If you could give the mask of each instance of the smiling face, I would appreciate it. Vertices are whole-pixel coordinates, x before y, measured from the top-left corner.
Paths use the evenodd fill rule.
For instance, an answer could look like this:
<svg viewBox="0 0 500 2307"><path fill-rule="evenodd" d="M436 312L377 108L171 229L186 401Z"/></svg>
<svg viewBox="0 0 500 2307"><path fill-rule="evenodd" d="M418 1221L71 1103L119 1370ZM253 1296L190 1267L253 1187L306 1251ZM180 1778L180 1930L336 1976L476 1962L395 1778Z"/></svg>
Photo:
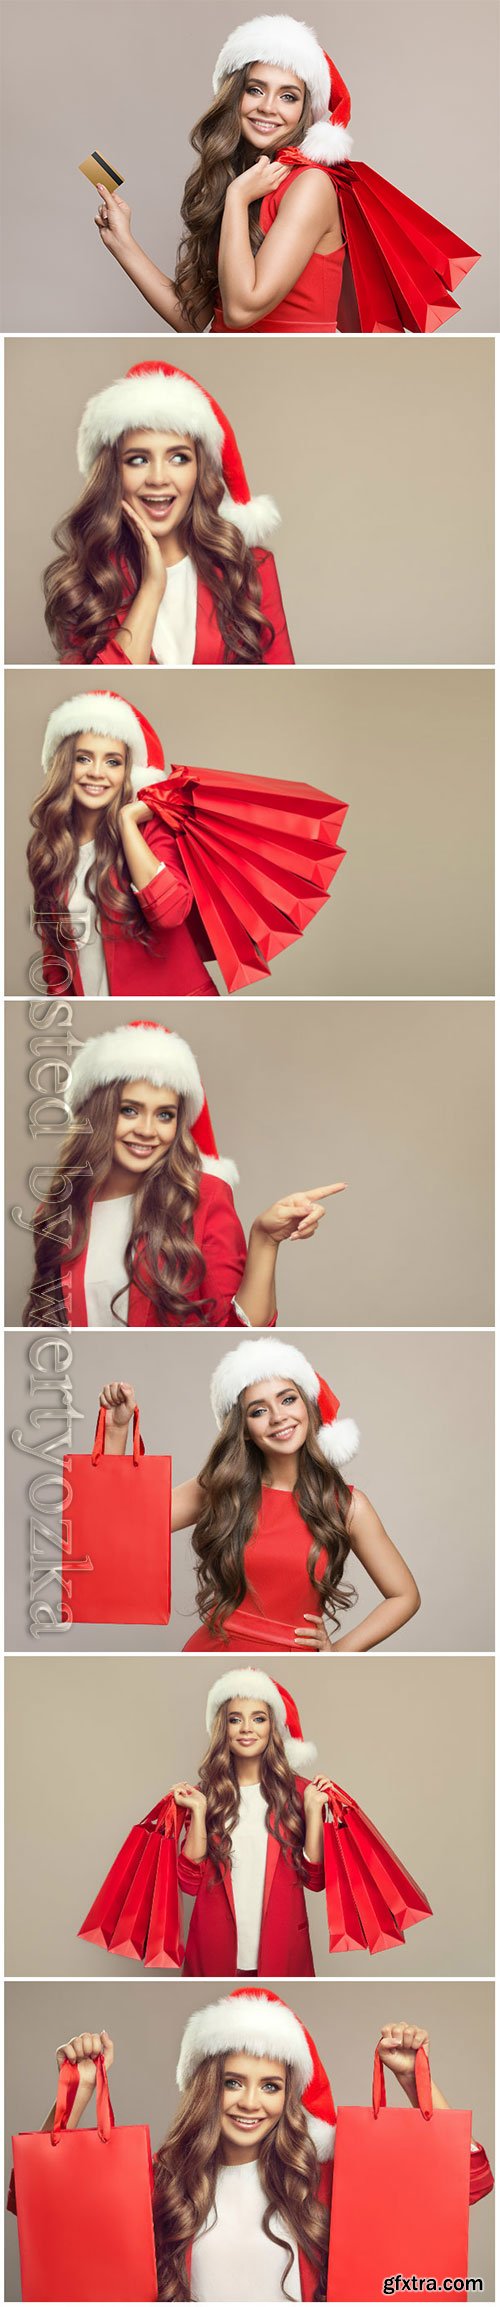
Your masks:
<svg viewBox="0 0 500 2307"><path fill-rule="evenodd" d="M146 430L125 433L121 446L120 467L123 497L137 512L160 542L180 528L186 519L193 498L197 476L197 457L195 443L170 432L161 433Z"/></svg>
<svg viewBox="0 0 500 2307"><path fill-rule="evenodd" d="M274 66L257 63L249 68L245 90L241 99L240 114L242 133L246 141L256 153L264 153L280 145L293 145L302 115L305 97L305 84L294 72L285 73Z"/></svg>
<svg viewBox="0 0 500 2307"><path fill-rule="evenodd" d="M227 2055L224 2065L224 2075L221 2132L225 2160L229 2162L252 2160L258 2156L264 2141L276 2126L284 2109L286 2086L286 2070L284 2062L269 2058L256 2058L240 2051Z"/></svg>
<svg viewBox="0 0 500 2307"><path fill-rule="evenodd" d="M106 810L120 792L124 783L126 764L126 747L124 743L90 733L83 733L75 738L71 800L82 810L95 812Z"/></svg>
<svg viewBox="0 0 500 2307"><path fill-rule="evenodd" d="M265 1456L273 1455L286 1458L298 1452L306 1440L309 1421L308 1410L301 1394L291 1381L278 1379L263 1381L246 1389L243 1398L246 1432Z"/></svg>
<svg viewBox="0 0 500 2307"><path fill-rule="evenodd" d="M124 1084L118 1113L113 1151L113 1165L128 1173L130 1190L140 1177L146 1175L172 1145L176 1135L180 1100L177 1093L168 1089L159 1090L149 1083L141 1080Z"/></svg>
<svg viewBox="0 0 500 2307"><path fill-rule="evenodd" d="M228 1739L230 1751L236 1758L244 1758L255 1761L264 1754L268 1745L270 1732L270 1710L264 1702L253 1699L237 1697L228 1704L227 1719Z"/></svg>

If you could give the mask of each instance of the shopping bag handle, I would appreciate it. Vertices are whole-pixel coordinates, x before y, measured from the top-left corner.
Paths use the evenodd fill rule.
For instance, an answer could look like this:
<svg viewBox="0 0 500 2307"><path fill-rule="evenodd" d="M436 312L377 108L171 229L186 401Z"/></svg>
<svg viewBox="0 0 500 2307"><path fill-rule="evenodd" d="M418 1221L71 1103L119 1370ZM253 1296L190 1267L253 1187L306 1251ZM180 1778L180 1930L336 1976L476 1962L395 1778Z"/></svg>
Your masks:
<svg viewBox="0 0 500 2307"><path fill-rule="evenodd" d="M91 1460L92 1466L96 1465L104 1453L105 1430L106 1420L106 1406L101 1404L98 1416ZM140 1416L139 1407L135 1405L133 1415L133 1460L134 1466L138 1466L141 1456L145 1454L144 1442L140 1433Z"/></svg>
<svg viewBox="0 0 500 2307"><path fill-rule="evenodd" d="M349 1808L349 1799L340 1787L334 1782L329 1782L327 1792L324 1798L324 1806L328 1806L332 1811L334 1825L342 1825L345 1813Z"/></svg>
<svg viewBox="0 0 500 2307"><path fill-rule="evenodd" d="M141 1826L156 1826L161 1829L167 1838L171 1836L178 1840L187 1812L187 1806L177 1804L172 1793L170 1792L141 1819Z"/></svg>
<svg viewBox="0 0 500 2307"><path fill-rule="evenodd" d="M54 2122L51 2137L52 2146L57 2146L66 2128L76 2097L80 2081L78 2065L65 2059L60 2067ZM108 2144L114 2127L114 2116L110 2098L107 2076L103 2054L95 2055L96 2075L96 2103L97 2133L102 2144Z"/></svg>
<svg viewBox="0 0 500 2307"><path fill-rule="evenodd" d="M431 2077L428 2056L422 2045L416 2051L415 2066L415 2082L419 2112L427 2122L432 2118L433 2111ZM378 2117L381 2108L386 2108L386 2092L384 2068L378 2046L375 2051L372 2087L372 2103L374 2116Z"/></svg>

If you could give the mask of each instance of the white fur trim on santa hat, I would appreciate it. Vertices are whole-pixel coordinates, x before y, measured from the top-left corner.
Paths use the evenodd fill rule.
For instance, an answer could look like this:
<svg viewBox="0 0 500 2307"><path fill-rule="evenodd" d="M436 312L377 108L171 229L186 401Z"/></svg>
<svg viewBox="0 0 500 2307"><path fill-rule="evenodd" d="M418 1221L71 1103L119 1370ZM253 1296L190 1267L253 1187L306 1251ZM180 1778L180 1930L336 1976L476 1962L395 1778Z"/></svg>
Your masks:
<svg viewBox="0 0 500 2307"><path fill-rule="evenodd" d="M225 492L218 509L219 517L228 520L239 529L249 547L267 544L282 520L275 502L267 495L253 497L244 503L235 500Z"/></svg>
<svg viewBox="0 0 500 2307"><path fill-rule="evenodd" d="M201 1155L202 1167L205 1174L220 1177L233 1188L239 1183L239 1172L236 1165L230 1157L218 1157L210 1155Z"/></svg>
<svg viewBox="0 0 500 2307"><path fill-rule="evenodd" d="M329 2161L333 2157L335 2141L335 2129L323 2119L312 2114L306 2110L307 2125L311 2141L315 2148L319 2162Z"/></svg>
<svg viewBox="0 0 500 2307"><path fill-rule="evenodd" d="M144 771L148 767L147 748L144 733L139 718L127 701L104 691L80 694L68 698L53 710L48 721L42 749L42 768L45 775L48 771L58 747L68 736L89 733L110 738L124 743L130 749L133 766Z"/></svg>
<svg viewBox="0 0 500 2307"><path fill-rule="evenodd" d="M77 445L78 468L83 477L87 477L101 448L116 443L126 432L140 429L171 432L202 442L219 470L222 464L223 430L206 394L194 381L177 373L167 376L159 372L122 377L89 400L80 423Z"/></svg>
<svg viewBox="0 0 500 2307"><path fill-rule="evenodd" d="M188 1123L192 1123L200 1116L204 1102L204 1093L196 1061L190 1048L177 1034L140 1024L136 1026L123 1026L90 1040L82 1046L74 1062L68 1094L68 1101L73 1111L78 1109L96 1086L104 1086L121 1081L147 1080L155 1086L173 1089L185 1098Z"/></svg>
<svg viewBox="0 0 500 2307"><path fill-rule="evenodd" d="M339 1470L356 1455L360 1442L360 1432L354 1420L347 1418L342 1420L336 1419L329 1424L320 1426L317 1436L317 1441L324 1457L333 1468Z"/></svg>
<svg viewBox="0 0 500 2307"><path fill-rule="evenodd" d="M330 73L326 57L313 29L289 15L277 14L259 16L244 23L230 33L219 54L213 77L213 89L217 94L225 78L252 63L267 63L285 71L290 70L303 80L309 92L315 119L328 112L330 97Z"/></svg>
<svg viewBox="0 0 500 2307"><path fill-rule="evenodd" d="M323 162L332 168L349 158L352 150L353 139L345 126L326 117L317 120L309 129L299 147L299 151L312 161Z"/></svg>
<svg viewBox="0 0 500 2307"><path fill-rule="evenodd" d="M256 2057L272 2056L293 2068L302 2092L313 2079L313 2062L304 2031L296 2015L279 2002L257 1993L228 1996L191 2014L182 2038L176 2080L181 2092L186 2088L204 2059L239 2050Z"/></svg>
<svg viewBox="0 0 500 2307"><path fill-rule="evenodd" d="M224 1356L213 1374L210 1392L211 1406L219 1429L247 1386L278 1377L289 1378L301 1387L309 1400L317 1402L319 1391L319 1379L313 1368L301 1351L281 1337L273 1338L248 1340Z"/></svg>

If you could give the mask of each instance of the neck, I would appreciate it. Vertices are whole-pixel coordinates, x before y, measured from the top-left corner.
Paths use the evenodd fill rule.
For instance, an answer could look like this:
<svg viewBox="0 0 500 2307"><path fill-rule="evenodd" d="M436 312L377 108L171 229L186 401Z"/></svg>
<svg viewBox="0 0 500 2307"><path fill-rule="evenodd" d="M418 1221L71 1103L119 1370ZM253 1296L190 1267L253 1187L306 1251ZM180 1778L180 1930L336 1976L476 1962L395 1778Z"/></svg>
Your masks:
<svg viewBox="0 0 500 2307"><path fill-rule="evenodd" d="M77 838L80 846L95 839L99 824L102 817L102 810L86 806L79 800L74 809L74 822Z"/></svg>
<svg viewBox="0 0 500 2307"><path fill-rule="evenodd" d="M161 549L164 565L167 570L186 558L186 546L181 531L176 531L165 539Z"/></svg>
<svg viewBox="0 0 500 2307"><path fill-rule="evenodd" d="M228 2165L237 2165L244 2164L258 2160L259 2152L259 2147L256 2142L234 2146L224 2139L222 2144L223 2154L223 2162Z"/></svg>
<svg viewBox="0 0 500 2307"><path fill-rule="evenodd" d="M116 1198L122 1198L134 1193L136 1189L133 1177L129 1175L119 1163L113 1161L110 1169L100 1188L98 1188L93 1198L100 1201L106 1201Z"/></svg>
<svg viewBox="0 0 500 2307"><path fill-rule="evenodd" d="M270 1450L266 1454L266 1486L293 1492L297 1483L299 1471L299 1452L295 1452L286 1458Z"/></svg>
<svg viewBox="0 0 500 2307"><path fill-rule="evenodd" d="M236 1773L239 1786L260 1783L261 1771L261 1757L252 1758L239 1755L236 1759Z"/></svg>

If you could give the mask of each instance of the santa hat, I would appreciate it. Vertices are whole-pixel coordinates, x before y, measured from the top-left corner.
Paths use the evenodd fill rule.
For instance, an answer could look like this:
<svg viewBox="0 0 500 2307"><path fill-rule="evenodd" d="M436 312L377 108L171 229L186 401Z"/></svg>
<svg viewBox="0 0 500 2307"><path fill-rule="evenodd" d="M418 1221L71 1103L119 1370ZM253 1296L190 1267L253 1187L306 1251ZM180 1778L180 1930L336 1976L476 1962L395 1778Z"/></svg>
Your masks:
<svg viewBox="0 0 500 2307"><path fill-rule="evenodd" d="M226 1354L216 1368L211 1383L211 1404L219 1430L243 1391L250 1385L276 1378L290 1379L301 1388L307 1399L318 1406L321 1422L316 1439L325 1458L331 1466L339 1470L356 1454L360 1439L359 1430L352 1419L338 1420L339 1402L325 1379L317 1373L301 1351L281 1337L246 1339L237 1349Z"/></svg>
<svg viewBox="0 0 500 2307"><path fill-rule="evenodd" d="M240 2051L257 2058L274 2057L289 2066L299 2087L308 2130L320 2163L332 2158L336 2115L330 2084L313 2039L295 2013L271 1990L246 1986L191 2014L183 2033L176 2078L179 2089L184 2091L205 2059Z"/></svg>
<svg viewBox="0 0 500 2307"><path fill-rule="evenodd" d="M271 1711L282 1739L286 1759L292 1771L299 1776L306 1776L314 1771L317 1761L317 1750L314 1744L303 1740L298 1709L290 1693L260 1669L242 1666L234 1668L219 1678L212 1686L208 1695L206 1714L206 1731L211 1735L217 1713L222 1705L235 1698L248 1698L265 1703Z"/></svg>
<svg viewBox="0 0 500 2307"><path fill-rule="evenodd" d="M353 139L346 133L351 111L349 92L331 59L323 49L313 29L287 14L258 16L236 28L229 35L220 52L213 77L214 93L218 93L225 79L250 64L260 62L294 73L304 81L311 100L313 123L298 149L307 157L333 166L349 158Z"/></svg>
<svg viewBox="0 0 500 2307"><path fill-rule="evenodd" d="M219 1157L208 1105L195 1057L187 1043L179 1036L153 1021L137 1020L89 1040L80 1049L72 1067L67 1097L71 1112L76 1113L96 1087L110 1085L117 1082L146 1080L157 1088L169 1088L185 1099L187 1122L201 1156L203 1172L223 1178L231 1186L238 1184L238 1172L233 1162Z"/></svg>
<svg viewBox="0 0 500 2307"><path fill-rule="evenodd" d="M156 782L166 775L163 749L159 738L146 717L124 699L113 692L104 690L74 695L54 709L48 720L42 750L42 768L44 775L49 773L57 748L67 737L91 733L125 743L131 753L131 779L135 798L147 772L149 782Z"/></svg>
<svg viewBox="0 0 500 2307"><path fill-rule="evenodd" d="M170 432L202 443L225 486L218 512L220 517L237 525L249 547L268 542L280 520L278 509L269 496L251 497L243 463L234 433L223 410L208 392L184 372L165 362L142 362L88 401L78 432L77 454L80 473L87 477L102 447L116 443L126 432L140 429Z"/></svg>

